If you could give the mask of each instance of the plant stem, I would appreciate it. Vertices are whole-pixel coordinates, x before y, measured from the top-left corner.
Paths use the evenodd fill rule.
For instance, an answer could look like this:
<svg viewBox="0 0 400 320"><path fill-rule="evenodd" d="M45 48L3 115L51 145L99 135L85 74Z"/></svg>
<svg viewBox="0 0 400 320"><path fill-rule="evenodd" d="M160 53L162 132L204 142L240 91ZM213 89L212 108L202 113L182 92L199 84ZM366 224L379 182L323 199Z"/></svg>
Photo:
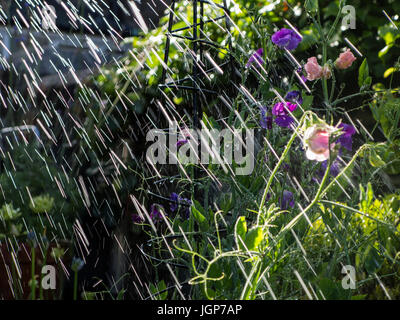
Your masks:
<svg viewBox="0 0 400 320"><path fill-rule="evenodd" d="M35 300L36 296L36 289L35 270L35 248L36 247L32 246L31 251L31 300Z"/></svg>
<svg viewBox="0 0 400 320"><path fill-rule="evenodd" d="M75 301L77 300L78 278L78 271L75 271L74 274L74 283L73 296L73 300Z"/></svg>
<svg viewBox="0 0 400 320"><path fill-rule="evenodd" d="M378 91L364 91L366 92L361 92L353 94L343 97L339 99L338 99L331 104L331 106L334 106L339 103L352 98L355 97L367 94L376 93L380 92Z"/></svg>
<svg viewBox="0 0 400 320"><path fill-rule="evenodd" d="M300 218L319 201L319 199L323 197L329 190L338 180L353 163L359 155L362 152L366 149L371 148L367 143L359 148L359 150L355 153L353 157L343 170L331 181L325 189L322 189L326 181L330 171L331 161L328 162L328 165L321 183L317 193L312 202L289 223L281 231L282 235L296 225Z"/></svg>
<svg viewBox="0 0 400 320"><path fill-rule="evenodd" d="M249 276L253 275L253 280L248 282L248 285L246 290L244 291L240 300L249 300L253 298L254 300L254 296L256 291L257 285L259 281L261 272L263 269L263 265L264 265L261 261L257 261L255 265L256 266L253 266L252 272Z"/></svg>
<svg viewBox="0 0 400 320"><path fill-rule="evenodd" d="M263 195L259 208L259 213L257 217L257 224L258 224L261 211L265 204L266 199L269 189L276 174L279 168L283 162L286 157L287 153L288 153L293 142L296 137L296 130L292 135L288 143L285 148L285 149L283 153L270 176L269 181L268 179L267 185L264 191Z"/></svg>
<svg viewBox="0 0 400 320"><path fill-rule="evenodd" d="M327 41L329 41L333 35L333 34L340 19L342 15L341 10L342 12L343 7L346 5L346 1L345 0L341 0L339 4L339 8L338 13L333 24L330 29L327 35Z"/></svg>
<svg viewBox="0 0 400 320"><path fill-rule="evenodd" d="M354 162L359 155L365 150L370 148L372 147L368 144L364 144L366 145L361 146L358 150L354 155L347 165L343 169L329 184L321 193L322 193L321 196L324 196L329 189L336 183L338 183L338 180L347 170Z"/></svg>
<svg viewBox="0 0 400 320"><path fill-rule="evenodd" d="M330 173L331 162L329 159L327 167L322 180L318 190L314 198L310 204L294 218L283 228L281 232L281 236L294 227L302 216L318 202L320 197L323 193L323 187ZM324 190L325 193L327 191L328 187Z"/></svg>
<svg viewBox="0 0 400 320"><path fill-rule="evenodd" d="M323 56L322 67L324 67L326 63L327 59L327 45L328 39L325 35L322 28L320 16L320 12L318 10L318 14L317 17L318 21L316 21L314 17L311 15L313 22L317 29L320 36L320 40L322 45L322 54ZM329 104L329 97L327 83L327 79L323 76L321 80L323 91L325 104Z"/></svg>
<svg viewBox="0 0 400 320"><path fill-rule="evenodd" d="M328 92L327 79L324 77L322 77L322 84L324 97L325 103L329 104L329 96ZM325 40L324 38L322 46L323 53L323 57L322 66L324 67L326 63L327 59L327 44Z"/></svg>
<svg viewBox="0 0 400 320"><path fill-rule="evenodd" d="M332 101L335 89L336 80L334 74L334 72L332 72L332 83L330 95L329 99L329 103L331 106L331 101Z"/></svg>
<svg viewBox="0 0 400 320"><path fill-rule="evenodd" d="M259 208L259 213L257 217L257 225L259 222L260 213L264 206L269 189L276 174L279 168L283 162L291 146L295 139L298 134L298 129L302 124L307 115L311 114L310 113L309 111L306 111L300 120L298 125L287 144L279 160L270 176L265 189L263 195Z"/></svg>

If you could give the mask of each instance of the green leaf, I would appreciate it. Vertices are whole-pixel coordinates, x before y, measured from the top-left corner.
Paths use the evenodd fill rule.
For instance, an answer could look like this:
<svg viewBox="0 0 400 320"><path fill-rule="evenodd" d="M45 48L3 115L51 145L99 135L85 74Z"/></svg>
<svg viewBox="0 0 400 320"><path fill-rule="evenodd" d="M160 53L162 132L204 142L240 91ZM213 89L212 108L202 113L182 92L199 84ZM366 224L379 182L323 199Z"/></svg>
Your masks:
<svg viewBox="0 0 400 320"><path fill-rule="evenodd" d="M359 69L358 83L360 88L364 85L367 84L367 79L369 76L369 71L368 64L366 59L365 58Z"/></svg>
<svg viewBox="0 0 400 320"><path fill-rule="evenodd" d="M83 291L85 292L81 294L83 295L81 296L83 300L96 300L96 292Z"/></svg>
<svg viewBox="0 0 400 320"><path fill-rule="evenodd" d="M387 197L391 198L391 207L393 210L393 212L399 212L400 206L400 196L396 197L394 194L393 196L389 196Z"/></svg>
<svg viewBox="0 0 400 320"><path fill-rule="evenodd" d="M232 197L232 193L226 193L222 195L220 201L220 206L221 210L222 210L226 213L230 211L233 207L234 206Z"/></svg>
<svg viewBox="0 0 400 320"><path fill-rule="evenodd" d="M372 80L372 79L369 75L365 80L363 85L362 86L360 90L362 91L367 89L371 86Z"/></svg>
<svg viewBox="0 0 400 320"><path fill-rule="evenodd" d="M118 294L116 298L116 300L123 300L124 295L126 291L126 289L121 289Z"/></svg>
<svg viewBox="0 0 400 320"><path fill-rule="evenodd" d="M307 95L303 97L303 102L302 106L304 110L309 110L312 104L314 96L312 95Z"/></svg>
<svg viewBox="0 0 400 320"><path fill-rule="evenodd" d="M263 231L261 226L259 226L251 229L247 234L245 238L245 244L248 250L251 251L256 251L263 239Z"/></svg>
<svg viewBox="0 0 400 320"><path fill-rule="evenodd" d="M325 277L319 279L318 284L319 290L323 293L324 299L331 300L336 300L345 299L346 297L344 290L339 290L341 289L336 281L333 280Z"/></svg>
<svg viewBox="0 0 400 320"><path fill-rule="evenodd" d="M241 236L243 240L244 239L247 232L247 224L244 216L240 216L237 221L236 224L235 228L235 232L237 236Z"/></svg>
<svg viewBox="0 0 400 320"><path fill-rule="evenodd" d="M157 289L154 285L153 283L150 283L149 287L150 291L153 295L157 293Z"/></svg>
<svg viewBox="0 0 400 320"><path fill-rule="evenodd" d="M380 58L384 57L393 46L393 44L389 45L388 45L383 48L379 51L378 56Z"/></svg>
<svg viewBox="0 0 400 320"><path fill-rule="evenodd" d="M381 167L385 165L385 163L379 155L373 149L371 150L370 151L369 161L370 163L373 167Z"/></svg>
<svg viewBox="0 0 400 320"><path fill-rule="evenodd" d="M372 274L378 271L379 270L383 263L383 259L379 254L379 253L376 248L371 245L368 245L368 246L364 253L364 266L368 273Z"/></svg>
<svg viewBox="0 0 400 320"><path fill-rule="evenodd" d="M338 13L339 8L337 3L333 1L326 6L326 7L322 9L325 15L324 14L324 18L332 17L336 17L336 16Z"/></svg>
<svg viewBox="0 0 400 320"><path fill-rule="evenodd" d="M157 285L157 287L153 284L151 282L149 288L151 293L153 294L155 299L158 300L165 300L167 297L168 293L167 291L163 292L166 288L166 285L163 279ZM163 293L160 293L161 292Z"/></svg>
<svg viewBox="0 0 400 320"><path fill-rule="evenodd" d="M374 197L372 186L370 182L368 182L367 189L367 203L368 207L371 205Z"/></svg>
<svg viewBox="0 0 400 320"><path fill-rule="evenodd" d="M198 201L194 199L192 199L192 202L195 208L199 211L200 211L201 214L205 216L207 215L207 212L206 211Z"/></svg>
<svg viewBox="0 0 400 320"><path fill-rule="evenodd" d="M367 296L367 294L363 294L359 295L355 295L351 297L351 300L365 300L365 299Z"/></svg>
<svg viewBox="0 0 400 320"><path fill-rule="evenodd" d="M235 240L237 245L239 249L244 251L245 249L243 242L245 241L245 237L247 232L247 224L244 216L240 216L237 221L235 227Z"/></svg>
<svg viewBox="0 0 400 320"><path fill-rule="evenodd" d="M384 40L387 46L392 45L393 45L396 39L400 36L396 31L391 24L387 24L387 25L378 28L378 35Z"/></svg>
<svg viewBox="0 0 400 320"><path fill-rule="evenodd" d="M208 223L204 215L198 210L197 210L195 206L192 206L192 214L199 226L201 231L205 232L206 231L209 229Z"/></svg>
<svg viewBox="0 0 400 320"><path fill-rule="evenodd" d="M163 293L160 294L160 299L163 300L167 299L168 293L169 292L163 290L167 290L165 289L167 288L165 283L164 280L161 280L158 285L159 292L161 292ZM164 292L163 292L161 291L164 291Z"/></svg>
<svg viewBox="0 0 400 320"><path fill-rule="evenodd" d="M211 298L215 297L215 291L208 287L204 286L202 286L202 290L204 295L209 297L213 297Z"/></svg>
<svg viewBox="0 0 400 320"><path fill-rule="evenodd" d="M305 5L304 4L306 11L307 11L312 14L316 14L318 11L318 0L306 0Z"/></svg>
<svg viewBox="0 0 400 320"><path fill-rule="evenodd" d="M265 177L259 176L254 179L253 180L249 190L254 193L257 193L258 189L259 191L261 187L264 186L265 181L264 178Z"/></svg>
<svg viewBox="0 0 400 320"><path fill-rule="evenodd" d="M298 47L299 52L300 51L304 51L307 50L317 43L318 41L318 37L315 32L317 30L310 29L312 30L304 30L302 33L303 38Z"/></svg>
<svg viewBox="0 0 400 320"><path fill-rule="evenodd" d="M360 202L364 200L365 198L365 190L361 184L360 185Z"/></svg>

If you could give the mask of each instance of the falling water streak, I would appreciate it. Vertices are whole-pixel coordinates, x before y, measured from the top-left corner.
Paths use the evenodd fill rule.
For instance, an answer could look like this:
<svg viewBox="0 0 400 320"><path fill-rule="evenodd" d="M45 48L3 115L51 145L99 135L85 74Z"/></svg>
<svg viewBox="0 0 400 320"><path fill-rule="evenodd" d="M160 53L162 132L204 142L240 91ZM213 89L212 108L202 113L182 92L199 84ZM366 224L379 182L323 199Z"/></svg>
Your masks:
<svg viewBox="0 0 400 320"><path fill-rule="evenodd" d="M300 203L298 202L297 201L297 206L298 206L301 212L303 212L303 215L311 228L312 230L314 227L311 221L306 212L304 212L304 210Z"/></svg>
<svg viewBox="0 0 400 320"><path fill-rule="evenodd" d="M395 23L393 21L390 17L386 12L387 11L383 10L382 11L386 17L397 30L399 30Z"/></svg>
<svg viewBox="0 0 400 320"><path fill-rule="evenodd" d="M299 281L306 294L310 300L313 300L313 298L309 291L308 287L305 284L302 278L297 270L295 268L294 273Z"/></svg>
<svg viewBox="0 0 400 320"><path fill-rule="evenodd" d="M292 176L292 178L294 181L297 187L300 191L304 197L307 201L308 202L310 202L310 200L302 187L295 176Z"/></svg>
<svg viewBox="0 0 400 320"><path fill-rule="evenodd" d="M306 252L297 235L293 229L291 229L291 232L294 237L296 241L296 242L301 250L305 258L307 256L307 252Z"/></svg>
<svg viewBox="0 0 400 320"><path fill-rule="evenodd" d="M148 33L148 28L140 12L140 11L136 5L133 1L129 1L129 4L132 11L135 17L135 20L138 24L141 30L146 34Z"/></svg>
<svg viewBox="0 0 400 320"><path fill-rule="evenodd" d="M369 133L369 132L360 121L358 118L357 121L358 123L364 131L369 137L373 142L374 140L373 136Z"/></svg>
<svg viewBox="0 0 400 320"><path fill-rule="evenodd" d="M180 290L182 287L181 283L180 283L172 269L168 263L166 263L166 265L169 271L172 276L172 277L176 284L176 286L175 286L178 292L184 301L186 298L183 294L181 290Z"/></svg>
<svg viewBox="0 0 400 320"><path fill-rule="evenodd" d="M374 275L378 282L380 286L389 300L393 300L392 299L383 283L380 278L375 272Z"/></svg>
<svg viewBox="0 0 400 320"><path fill-rule="evenodd" d="M290 60L296 64L299 69L303 68L302 67L302 66L293 55L289 50L285 48L285 52L289 58L289 60Z"/></svg>
<svg viewBox="0 0 400 320"><path fill-rule="evenodd" d="M344 39L347 44L361 57L363 57L362 53L350 42L346 36Z"/></svg>
<svg viewBox="0 0 400 320"><path fill-rule="evenodd" d="M307 91L310 95L311 93L311 91L297 71L296 69L294 72L296 76L302 85Z"/></svg>
<svg viewBox="0 0 400 320"><path fill-rule="evenodd" d="M284 19L284 20L297 35L302 39L303 39L303 37L301 33L286 19Z"/></svg>

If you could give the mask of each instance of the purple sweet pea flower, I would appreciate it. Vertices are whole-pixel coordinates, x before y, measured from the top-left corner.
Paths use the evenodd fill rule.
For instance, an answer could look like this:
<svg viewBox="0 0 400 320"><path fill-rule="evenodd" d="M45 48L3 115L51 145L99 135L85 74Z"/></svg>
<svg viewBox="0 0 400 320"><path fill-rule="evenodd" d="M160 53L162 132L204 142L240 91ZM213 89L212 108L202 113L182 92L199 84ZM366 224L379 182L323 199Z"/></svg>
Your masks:
<svg viewBox="0 0 400 320"><path fill-rule="evenodd" d="M170 209L173 213L174 212L179 208L179 205L183 205L186 207L184 212L185 214L185 218L188 219L190 215L190 206L192 205L192 201L190 199L184 198L183 198L176 193L175 192L171 194L170 199L170 200L174 202L170 204Z"/></svg>
<svg viewBox="0 0 400 320"><path fill-rule="evenodd" d="M336 159L332 162L330 170L330 175L333 175L331 176L336 177L340 172L340 165L338 160ZM326 170L327 170L328 161L326 160L321 163L322 173L321 180L323 176L324 175Z"/></svg>
<svg viewBox="0 0 400 320"><path fill-rule="evenodd" d="M190 210L191 210L190 208L192 204L192 201L190 199L182 198L183 202L185 202L187 206L186 207L184 213L186 219L189 219L190 215Z"/></svg>
<svg viewBox="0 0 400 320"><path fill-rule="evenodd" d="M262 107L261 110L261 117L260 124L262 128L267 129L272 129L272 124L273 120L272 116L268 116L267 114L268 110L266 107Z"/></svg>
<svg viewBox="0 0 400 320"><path fill-rule="evenodd" d="M344 124L346 123L341 123L338 127L343 129L343 134L339 137L337 141L341 144L342 147L350 151L352 151L352 134L353 136L356 132L356 130L352 125Z"/></svg>
<svg viewBox="0 0 400 320"><path fill-rule="evenodd" d="M170 200L174 202L170 204L170 210L173 212L177 210L178 209L179 195L177 193L173 192L170 197Z"/></svg>
<svg viewBox="0 0 400 320"><path fill-rule="evenodd" d="M35 247L35 248L37 247L37 243L38 241L37 236L35 231L30 231L27 235L27 239L31 246Z"/></svg>
<svg viewBox="0 0 400 320"><path fill-rule="evenodd" d="M287 115L280 115L282 116L278 116L275 118L275 122L278 126L283 127L289 128L294 121L294 120L291 116Z"/></svg>
<svg viewBox="0 0 400 320"><path fill-rule="evenodd" d="M262 125L262 127L270 130L272 129L273 119L273 117L271 116L267 116L265 120L265 126Z"/></svg>
<svg viewBox="0 0 400 320"><path fill-rule="evenodd" d="M317 172L317 176L315 177L313 177L313 182L314 181L317 183L321 183L323 177L327 169L328 160L325 161L321 162L321 169ZM339 174L341 170L341 166L339 161L340 160L336 159L331 163L330 174L331 176L335 177Z"/></svg>
<svg viewBox="0 0 400 320"><path fill-rule="evenodd" d="M293 103L298 102L300 104L304 103L303 102L303 99L300 91L289 91L285 97L285 100L289 101Z"/></svg>
<svg viewBox="0 0 400 320"><path fill-rule="evenodd" d="M303 81L305 84L307 81L307 77L303 74L303 70L302 68L298 68L297 70L297 74L298 73L300 77Z"/></svg>
<svg viewBox="0 0 400 320"><path fill-rule="evenodd" d="M189 140L191 137L189 129L185 127L181 129L180 134L178 138L178 140L176 144L177 148L179 148L183 145L189 142Z"/></svg>
<svg viewBox="0 0 400 320"><path fill-rule="evenodd" d="M285 104L281 102L279 102L274 105L272 109L272 114L276 116L288 115L288 109L291 113L292 112L297 108L297 105L290 102L286 102L287 107Z"/></svg>
<svg viewBox="0 0 400 320"><path fill-rule="evenodd" d="M290 102L286 102L286 107L284 103L280 102L274 105L272 109L272 113L275 117L275 122L278 126L283 127L290 127L290 126L294 121L293 116L292 118L289 114L297 108L297 105Z"/></svg>
<svg viewBox="0 0 400 320"><path fill-rule="evenodd" d="M334 177L335 177L339 174L341 169L339 161L336 159L332 162L330 170L330 174ZM323 170L323 174L324 174L327 168L328 163L327 162L329 161L323 161L321 165L321 167Z"/></svg>
<svg viewBox="0 0 400 320"><path fill-rule="evenodd" d="M296 49L298 45L301 41L302 39L297 33L290 29L283 28L278 31L272 35L271 39L274 44L281 48L285 48L290 51Z"/></svg>
<svg viewBox="0 0 400 320"><path fill-rule="evenodd" d="M184 139L185 140L178 140L176 145L177 145L178 148L187 143L188 143L188 140Z"/></svg>
<svg viewBox="0 0 400 320"><path fill-rule="evenodd" d="M162 219L162 215L161 213L155 204L152 204L151 207L150 214L150 218L154 221L158 221Z"/></svg>
<svg viewBox="0 0 400 320"><path fill-rule="evenodd" d="M293 194L292 192L285 190L283 192L282 199L280 199L280 205L281 209L286 210L290 207L293 208L295 204Z"/></svg>
<svg viewBox="0 0 400 320"><path fill-rule="evenodd" d="M139 224L144 222L144 220L140 215L136 214L132 214L132 219L135 224Z"/></svg>
<svg viewBox="0 0 400 320"><path fill-rule="evenodd" d="M264 61L262 57L263 55L263 48L259 48L256 52L251 55L246 65L246 68L248 68L254 63L256 63L256 66L259 67L264 64Z"/></svg>

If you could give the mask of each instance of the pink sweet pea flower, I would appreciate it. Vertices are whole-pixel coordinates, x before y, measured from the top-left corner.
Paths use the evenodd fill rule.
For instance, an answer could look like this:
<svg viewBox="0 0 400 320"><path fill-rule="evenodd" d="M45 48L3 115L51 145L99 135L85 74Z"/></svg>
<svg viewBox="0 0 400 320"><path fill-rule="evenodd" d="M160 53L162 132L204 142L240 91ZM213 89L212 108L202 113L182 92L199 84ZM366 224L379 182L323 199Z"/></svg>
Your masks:
<svg viewBox="0 0 400 320"><path fill-rule="evenodd" d="M314 80L318 79L322 77L322 67L318 64L317 59L316 57L310 57L304 67L306 72L307 72L307 79L310 80Z"/></svg>
<svg viewBox="0 0 400 320"><path fill-rule="evenodd" d="M328 64L324 64L326 65L322 68L322 77L325 79L329 79L331 76L332 75L331 70Z"/></svg>
<svg viewBox="0 0 400 320"><path fill-rule="evenodd" d="M341 53L335 62L335 64L336 68L341 69L345 69L349 68L356 59L352 52L351 53L350 49L347 49L345 52Z"/></svg>
<svg viewBox="0 0 400 320"><path fill-rule="evenodd" d="M308 128L304 135L304 143L307 147L306 156L309 160L315 160L321 162L329 159L330 151L336 145L332 142L329 149L329 138L331 133L335 128L328 126L315 125Z"/></svg>

